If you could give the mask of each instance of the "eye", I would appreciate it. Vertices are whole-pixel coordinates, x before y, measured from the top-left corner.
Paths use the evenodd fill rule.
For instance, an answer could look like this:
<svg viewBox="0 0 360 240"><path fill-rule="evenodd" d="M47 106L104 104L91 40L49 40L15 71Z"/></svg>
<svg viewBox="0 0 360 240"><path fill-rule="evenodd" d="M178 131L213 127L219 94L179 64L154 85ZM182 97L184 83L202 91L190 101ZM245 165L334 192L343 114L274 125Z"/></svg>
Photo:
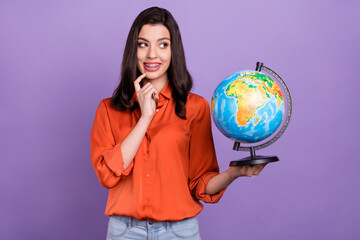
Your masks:
<svg viewBox="0 0 360 240"><path fill-rule="evenodd" d="M165 42L160 44L160 48L164 48L168 47L169 44Z"/></svg>
<svg viewBox="0 0 360 240"><path fill-rule="evenodd" d="M138 47L143 48L147 46L147 44L143 42L138 42Z"/></svg>

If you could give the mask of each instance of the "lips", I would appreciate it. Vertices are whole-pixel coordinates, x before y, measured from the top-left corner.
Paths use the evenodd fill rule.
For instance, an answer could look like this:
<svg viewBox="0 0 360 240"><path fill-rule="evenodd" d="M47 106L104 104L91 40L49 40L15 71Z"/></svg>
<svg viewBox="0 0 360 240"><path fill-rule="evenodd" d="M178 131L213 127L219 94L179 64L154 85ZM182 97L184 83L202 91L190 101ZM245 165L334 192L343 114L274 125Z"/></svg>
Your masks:
<svg viewBox="0 0 360 240"><path fill-rule="evenodd" d="M148 71L152 72L156 71L161 67L161 63L155 62L146 62L142 65L144 65L144 68Z"/></svg>

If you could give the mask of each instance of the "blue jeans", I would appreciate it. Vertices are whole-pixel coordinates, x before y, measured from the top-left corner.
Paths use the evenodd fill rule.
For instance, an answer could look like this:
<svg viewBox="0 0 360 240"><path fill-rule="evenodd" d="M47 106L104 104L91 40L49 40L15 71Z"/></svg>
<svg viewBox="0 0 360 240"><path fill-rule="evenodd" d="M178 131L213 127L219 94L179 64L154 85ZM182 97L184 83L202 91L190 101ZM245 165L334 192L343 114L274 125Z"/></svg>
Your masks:
<svg viewBox="0 0 360 240"><path fill-rule="evenodd" d="M196 217L184 219L179 221L169 221L157 222L150 220L140 221L132 217L120 216L114 216L110 217L108 225L107 240L129 239L148 240L158 239L161 240L175 240L177 239L200 240L199 226Z"/></svg>

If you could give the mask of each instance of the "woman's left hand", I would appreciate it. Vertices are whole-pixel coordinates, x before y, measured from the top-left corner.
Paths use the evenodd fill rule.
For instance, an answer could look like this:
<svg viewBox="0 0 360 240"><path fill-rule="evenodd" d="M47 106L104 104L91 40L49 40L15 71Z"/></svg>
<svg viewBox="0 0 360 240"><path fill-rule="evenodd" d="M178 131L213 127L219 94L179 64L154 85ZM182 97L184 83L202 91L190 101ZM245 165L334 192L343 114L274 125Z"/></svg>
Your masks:
<svg viewBox="0 0 360 240"><path fill-rule="evenodd" d="M225 188L229 185L237 178L241 176L246 176L250 177L254 175L259 175L262 170L266 165L267 164L258 164L260 165L246 166L237 166L233 167L231 166L226 170L220 174L216 175L210 179L206 187L206 193L210 195L216 194Z"/></svg>
<svg viewBox="0 0 360 240"><path fill-rule="evenodd" d="M250 177L254 175L259 175L260 173L266 165L267 164L257 164L259 165L245 166L230 166L227 170L231 178L235 179L242 176L246 176Z"/></svg>

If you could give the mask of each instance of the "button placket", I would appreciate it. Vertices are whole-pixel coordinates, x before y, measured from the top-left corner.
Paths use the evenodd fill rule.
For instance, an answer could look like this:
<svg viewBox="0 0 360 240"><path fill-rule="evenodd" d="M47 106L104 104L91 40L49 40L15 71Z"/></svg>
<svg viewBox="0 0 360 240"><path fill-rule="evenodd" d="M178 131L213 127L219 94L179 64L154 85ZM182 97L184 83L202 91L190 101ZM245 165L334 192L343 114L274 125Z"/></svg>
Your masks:
<svg viewBox="0 0 360 240"><path fill-rule="evenodd" d="M150 162L150 153L149 155L150 141L151 143L150 137L151 136L147 135L148 141L146 152L146 159L148 160L148 164L149 164L147 167L147 172L146 177L149 178L151 177L149 176L151 176L149 172L150 170L151 163Z"/></svg>
<svg viewBox="0 0 360 240"><path fill-rule="evenodd" d="M151 138L148 130L146 133L146 147L145 154L144 175L145 181L144 183L146 187L143 189L146 189L146 195L145 193L146 199L146 206L149 208L151 208L151 199L152 185L151 172L152 166L150 152Z"/></svg>

